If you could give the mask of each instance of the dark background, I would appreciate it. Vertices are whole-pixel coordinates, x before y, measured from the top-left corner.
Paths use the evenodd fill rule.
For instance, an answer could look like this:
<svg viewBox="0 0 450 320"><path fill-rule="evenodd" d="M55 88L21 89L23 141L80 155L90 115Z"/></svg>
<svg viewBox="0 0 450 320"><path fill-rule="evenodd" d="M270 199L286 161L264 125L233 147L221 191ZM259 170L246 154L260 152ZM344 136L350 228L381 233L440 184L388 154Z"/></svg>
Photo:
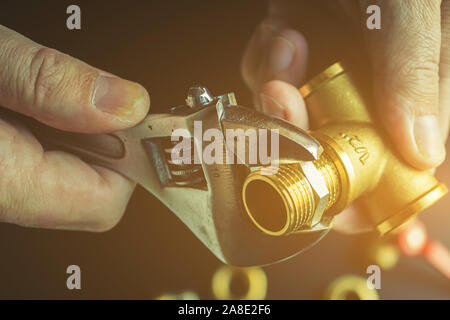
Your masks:
<svg viewBox="0 0 450 320"><path fill-rule="evenodd" d="M241 55L252 32L265 13L265 1L216 1L210 0L170 1L42 1L16 1L2 0L0 4L0 23L44 45L52 47L81 59L95 66L144 85L151 95L152 112L165 112L169 106L183 103L186 91L192 83L204 83L216 94L234 91L241 105L251 106L251 97L240 76L239 66ZM213 298L210 287L212 275L221 264L172 213L151 195L138 187L122 220L112 231L99 234L92 233L28 229L0 223L0 299L22 298L45 299L49 298L78 299L130 298L151 299L163 293L176 293L188 290L196 291L202 299ZM268 299L321 299L330 281L343 274L356 274L364 276L368 264L367 254L372 235L346 236L332 233L313 249L286 262L264 268L269 279ZM450 298L450 283L418 258L402 258L395 269L383 272L380 296L385 299L420 298ZM449 246L450 202L449 196L422 216L431 234ZM82 14L82 31L69 31L66 27L66 7L71 4L79 4ZM80 265L82 272L82 290L69 291L66 287L66 267L72 264ZM440 179L450 184L450 164L439 170ZM333 60L333 52L324 50L316 55ZM313 65L318 63L313 51L311 58ZM323 42L327 33L323 34L318 40ZM328 34L336 43L340 39Z"/></svg>

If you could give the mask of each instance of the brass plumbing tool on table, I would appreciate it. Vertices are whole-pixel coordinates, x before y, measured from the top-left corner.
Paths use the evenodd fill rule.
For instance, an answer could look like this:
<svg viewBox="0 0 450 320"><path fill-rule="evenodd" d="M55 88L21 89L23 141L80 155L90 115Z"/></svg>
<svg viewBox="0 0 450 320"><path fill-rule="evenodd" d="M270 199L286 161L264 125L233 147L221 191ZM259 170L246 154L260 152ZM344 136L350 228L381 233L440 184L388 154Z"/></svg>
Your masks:
<svg viewBox="0 0 450 320"><path fill-rule="evenodd" d="M389 232L434 203L446 193L447 189L428 172L421 172L409 166L400 158L373 120L366 107L366 101L350 75L346 73L340 64L335 64L300 89L309 109L313 132L307 132L286 122L238 105L232 93L214 97L204 87L194 87L189 90L185 105L173 108L167 114L149 114L139 125L127 130L110 134L91 135L65 132L48 127L32 119L1 109L0 116L18 118L24 122L47 149L58 148L78 155L87 161L110 168L132 179L154 195L179 217L196 236L223 262L241 266L266 264L285 259L315 244L330 230L334 216L355 200L358 205L380 233ZM194 153L199 153L201 142L195 135L195 121L201 121L203 130L214 128L224 133L228 129L277 129L279 134L278 172L271 174L263 174L264 166L260 163L227 164L185 163L173 161L174 143L170 137L176 129L185 129ZM245 159L248 159L249 140L246 140ZM229 145L224 135L224 149ZM227 150L234 154L238 150Z"/></svg>

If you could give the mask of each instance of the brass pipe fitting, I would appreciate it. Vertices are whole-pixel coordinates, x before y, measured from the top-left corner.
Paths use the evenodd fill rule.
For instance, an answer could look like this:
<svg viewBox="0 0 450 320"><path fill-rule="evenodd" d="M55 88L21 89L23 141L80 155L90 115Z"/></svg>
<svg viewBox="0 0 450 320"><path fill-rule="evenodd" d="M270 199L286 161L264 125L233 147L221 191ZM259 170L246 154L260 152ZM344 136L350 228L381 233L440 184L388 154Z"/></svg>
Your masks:
<svg viewBox="0 0 450 320"><path fill-rule="evenodd" d="M250 218L256 226L267 234L275 236L293 233L306 226L310 227L313 223L313 215L317 208L317 203L313 188L310 182L306 177L299 163L281 164L276 173L271 175L263 174L261 170L255 171L248 176L244 184L244 203ZM329 193L324 210L328 209L334 205L338 198L340 193L340 188L339 175L333 162L324 154L319 160L314 161L315 166L323 176Z"/></svg>
<svg viewBox="0 0 450 320"><path fill-rule="evenodd" d="M320 142L324 150L319 159L313 162L314 167L325 183L328 190L326 205L318 218L335 216L354 201L360 210L371 222L380 234L388 233L433 204L447 193L446 185L438 182L430 172L417 170L406 163L397 153L389 138L385 136L383 130L374 120L367 107L368 103L361 91L356 88L355 81L351 75L347 74L341 64L337 63L330 67L300 89L308 107L312 128L310 134ZM321 198L315 192L311 176L307 177L305 170L300 161L284 161L280 166L277 172L271 175L263 174L261 170L251 173L246 179L243 186L243 199L246 210L253 223L266 234L277 236L311 230L319 221L313 217Z"/></svg>

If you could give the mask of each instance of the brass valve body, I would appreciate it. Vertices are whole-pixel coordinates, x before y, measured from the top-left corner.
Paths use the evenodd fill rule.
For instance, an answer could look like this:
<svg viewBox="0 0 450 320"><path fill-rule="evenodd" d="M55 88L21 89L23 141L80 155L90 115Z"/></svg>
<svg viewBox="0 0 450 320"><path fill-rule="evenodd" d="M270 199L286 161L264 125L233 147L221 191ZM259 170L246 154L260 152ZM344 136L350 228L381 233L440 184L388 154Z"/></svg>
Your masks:
<svg viewBox="0 0 450 320"><path fill-rule="evenodd" d="M328 190L328 198L323 217L335 216L354 201L361 211L381 234L392 231L437 201L447 193L447 188L428 171L420 171L407 164L397 153L394 147L379 125L375 122L367 107L367 102L355 85L355 80L345 72L341 64L337 63L330 67L300 89L308 108L312 129L310 134L320 142L324 150L320 158L313 163L322 176ZM257 227L267 234L276 236L287 235L311 228L317 222L312 217L318 204L311 183L305 175L299 161L281 164L277 172L272 175L262 174L261 170L251 173L246 179L243 186L243 199L248 215Z"/></svg>

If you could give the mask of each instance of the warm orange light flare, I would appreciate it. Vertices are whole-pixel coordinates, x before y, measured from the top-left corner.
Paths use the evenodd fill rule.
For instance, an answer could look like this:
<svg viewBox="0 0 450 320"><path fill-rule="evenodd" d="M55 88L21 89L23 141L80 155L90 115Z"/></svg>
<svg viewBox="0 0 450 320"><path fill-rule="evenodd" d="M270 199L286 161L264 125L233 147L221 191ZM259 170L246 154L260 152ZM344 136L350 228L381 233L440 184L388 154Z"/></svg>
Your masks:
<svg viewBox="0 0 450 320"><path fill-rule="evenodd" d="M428 238L424 224L417 220L415 220L399 231L397 235L399 249L406 255L411 256L421 255L425 258L427 262L448 279L450 280L450 252L443 244L436 240Z"/></svg>
<svg viewBox="0 0 450 320"><path fill-rule="evenodd" d="M414 256L422 253L423 250L427 241L427 238L425 226L417 220L412 222L403 228L398 234L398 244L401 251L406 255L410 256Z"/></svg>

